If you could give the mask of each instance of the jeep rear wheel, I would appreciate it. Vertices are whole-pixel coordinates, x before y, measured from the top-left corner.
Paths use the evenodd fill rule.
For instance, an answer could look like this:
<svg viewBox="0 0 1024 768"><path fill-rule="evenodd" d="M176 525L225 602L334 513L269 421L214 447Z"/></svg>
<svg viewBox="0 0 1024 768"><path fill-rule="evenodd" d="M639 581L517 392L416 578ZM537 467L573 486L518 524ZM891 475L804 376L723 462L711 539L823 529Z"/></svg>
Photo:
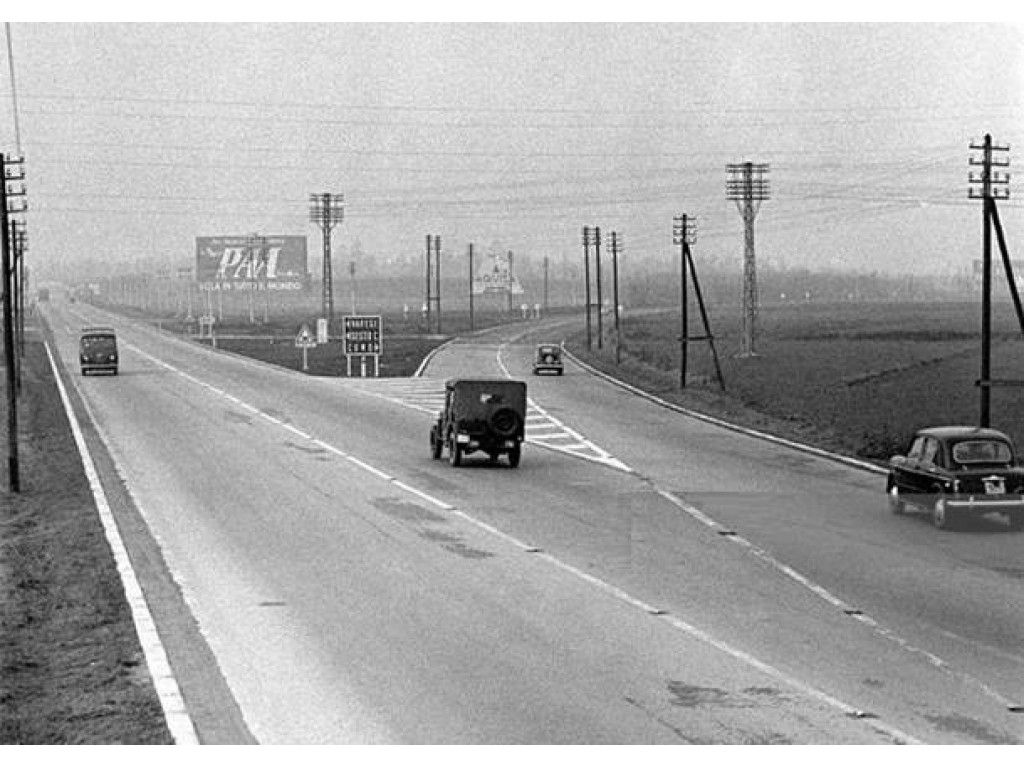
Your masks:
<svg viewBox="0 0 1024 768"><path fill-rule="evenodd" d="M449 438L449 462L454 467L459 467L462 462L462 446L458 443L454 434Z"/></svg>
<svg viewBox="0 0 1024 768"><path fill-rule="evenodd" d="M432 427L430 434L431 448L432 458L436 460L441 458L443 451L443 440L438 436L436 427Z"/></svg>

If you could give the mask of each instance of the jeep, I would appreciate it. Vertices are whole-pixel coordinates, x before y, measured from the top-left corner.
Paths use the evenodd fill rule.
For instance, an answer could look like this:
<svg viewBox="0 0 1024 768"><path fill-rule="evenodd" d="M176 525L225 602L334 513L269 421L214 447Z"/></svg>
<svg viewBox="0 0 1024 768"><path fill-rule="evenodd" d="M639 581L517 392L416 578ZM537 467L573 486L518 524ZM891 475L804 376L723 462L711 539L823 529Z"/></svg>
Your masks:
<svg viewBox="0 0 1024 768"><path fill-rule="evenodd" d="M433 459L441 459L446 447L451 465L460 467L464 456L477 452L487 453L493 463L506 454L511 468L519 465L525 432L526 382L504 379L464 378L446 381L444 406L430 432L430 441Z"/></svg>

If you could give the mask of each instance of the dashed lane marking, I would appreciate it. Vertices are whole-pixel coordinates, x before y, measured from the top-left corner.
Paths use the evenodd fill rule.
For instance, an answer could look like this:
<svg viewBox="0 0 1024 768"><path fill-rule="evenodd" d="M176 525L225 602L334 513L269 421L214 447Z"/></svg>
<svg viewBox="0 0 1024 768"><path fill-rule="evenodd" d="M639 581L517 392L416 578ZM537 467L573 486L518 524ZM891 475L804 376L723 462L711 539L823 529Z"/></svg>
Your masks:
<svg viewBox="0 0 1024 768"><path fill-rule="evenodd" d="M318 438L311 437L311 442L326 449L372 475L499 539L528 554L546 562L553 567L570 574L600 591L657 619L665 622L676 630L729 656L799 692L809 699L818 702L852 717L859 717L864 712L849 703L797 678L722 640L712 634L657 606L649 604L628 592L506 532L441 499L423 491L352 455ZM229 393L143 351L133 347L141 356L222 398L234 398ZM910 734L880 719L872 719L866 726L900 743L917 744L922 743ZM249 404L244 404L279 429L285 426L279 419ZM191 725L186 713L185 719Z"/></svg>
<svg viewBox="0 0 1024 768"><path fill-rule="evenodd" d="M527 443L611 467L626 472L632 472L630 467L553 416L531 398L528 398L525 437ZM398 405L434 415L444 409L445 385L444 380L419 377L404 379L346 379L339 382L343 386L362 393L383 399Z"/></svg>

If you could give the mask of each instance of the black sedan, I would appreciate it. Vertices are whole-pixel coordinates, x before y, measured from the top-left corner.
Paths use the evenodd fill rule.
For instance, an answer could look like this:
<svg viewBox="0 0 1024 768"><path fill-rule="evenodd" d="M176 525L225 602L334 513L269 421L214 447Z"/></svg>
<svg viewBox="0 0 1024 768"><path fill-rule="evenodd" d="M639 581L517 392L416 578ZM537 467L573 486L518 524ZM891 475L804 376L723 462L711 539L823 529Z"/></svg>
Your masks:
<svg viewBox="0 0 1024 768"><path fill-rule="evenodd" d="M562 349L559 345L553 344L541 344L537 346L535 358L532 369L533 374L538 374L543 371L549 371L559 375L563 375Z"/></svg>
<svg viewBox="0 0 1024 768"><path fill-rule="evenodd" d="M953 529L966 517L998 513L1005 515L1012 530L1024 530L1024 467L1019 466L1013 442L1007 435L995 429L964 426L945 426L919 430L914 436L905 455L893 456L890 462L886 489L891 512L902 515L909 505L927 510L935 526L941 529Z"/></svg>

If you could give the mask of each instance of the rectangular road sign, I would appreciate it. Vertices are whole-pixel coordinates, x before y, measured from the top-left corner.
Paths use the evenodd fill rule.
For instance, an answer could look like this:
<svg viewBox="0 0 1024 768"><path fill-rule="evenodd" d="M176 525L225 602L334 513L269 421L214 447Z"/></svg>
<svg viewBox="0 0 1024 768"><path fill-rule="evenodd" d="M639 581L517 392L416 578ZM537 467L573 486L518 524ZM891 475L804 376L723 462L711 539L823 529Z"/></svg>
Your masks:
<svg viewBox="0 0 1024 768"><path fill-rule="evenodd" d="M363 316L354 315L343 317L343 353L347 356L356 356L360 355L375 356L382 354L382 327L381 316Z"/></svg>

